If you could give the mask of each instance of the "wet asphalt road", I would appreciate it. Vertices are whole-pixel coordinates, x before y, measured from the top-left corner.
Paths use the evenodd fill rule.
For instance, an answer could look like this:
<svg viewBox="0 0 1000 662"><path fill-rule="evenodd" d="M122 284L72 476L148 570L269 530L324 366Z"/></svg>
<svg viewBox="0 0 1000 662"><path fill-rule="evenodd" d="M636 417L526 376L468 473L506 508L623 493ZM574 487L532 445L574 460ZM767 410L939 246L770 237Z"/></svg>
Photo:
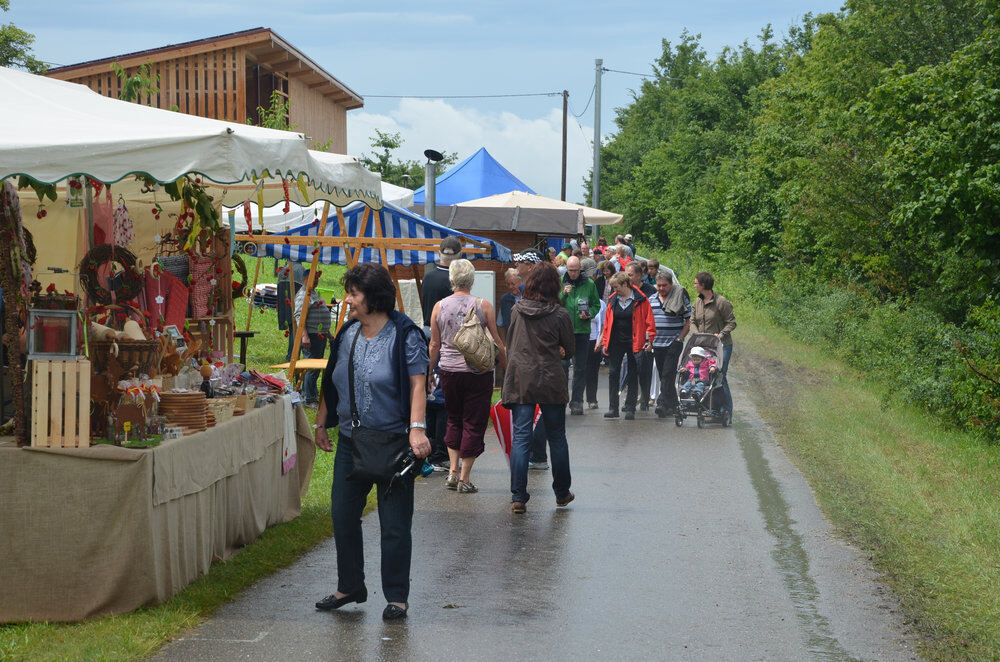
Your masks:
<svg viewBox="0 0 1000 662"><path fill-rule="evenodd" d="M336 570L333 539L325 542L295 565L258 583L199 627L160 652L156 660L580 660L914 660L914 644L888 591L879 585L861 553L837 539L818 510L808 485L787 459L734 381L737 418L735 428L697 429L690 418L683 429L642 412L635 421L604 421L599 410L567 419L575 501L566 509L556 509L548 472L530 472L528 514L509 514L509 470L490 429L485 453L472 475L481 492L470 495L443 490L440 472L417 482L410 615L405 622L384 623L379 576L377 513L364 518L369 602L330 613L316 612L312 603L335 590Z"/></svg>

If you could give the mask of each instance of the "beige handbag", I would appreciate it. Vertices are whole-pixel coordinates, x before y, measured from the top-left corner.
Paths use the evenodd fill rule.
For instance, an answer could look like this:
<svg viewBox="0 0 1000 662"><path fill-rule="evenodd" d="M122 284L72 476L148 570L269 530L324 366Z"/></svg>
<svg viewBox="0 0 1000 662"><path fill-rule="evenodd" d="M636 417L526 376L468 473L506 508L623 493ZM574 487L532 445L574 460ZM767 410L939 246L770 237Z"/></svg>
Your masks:
<svg viewBox="0 0 1000 662"><path fill-rule="evenodd" d="M493 370L496 359L496 346L488 331L478 318L477 311L483 300L479 298L467 313L463 323L456 332L452 340L452 345L462 354L470 368L477 372L482 373Z"/></svg>

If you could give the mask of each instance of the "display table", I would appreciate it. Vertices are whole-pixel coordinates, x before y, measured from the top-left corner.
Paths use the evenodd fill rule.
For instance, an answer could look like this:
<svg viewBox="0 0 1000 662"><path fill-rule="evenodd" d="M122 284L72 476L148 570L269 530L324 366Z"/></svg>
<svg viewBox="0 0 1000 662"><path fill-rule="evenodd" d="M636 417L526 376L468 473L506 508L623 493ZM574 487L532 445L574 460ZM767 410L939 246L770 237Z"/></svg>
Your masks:
<svg viewBox="0 0 1000 662"><path fill-rule="evenodd" d="M167 441L150 450L132 450L108 445L82 449L0 448L0 622L35 620L72 621L105 614L122 613L166 600L207 571L214 560L225 560L272 525L292 519L300 513L300 500L308 488L314 457L311 428L302 409L289 407L281 400L197 434ZM283 454L298 453L293 466L282 475Z"/></svg>

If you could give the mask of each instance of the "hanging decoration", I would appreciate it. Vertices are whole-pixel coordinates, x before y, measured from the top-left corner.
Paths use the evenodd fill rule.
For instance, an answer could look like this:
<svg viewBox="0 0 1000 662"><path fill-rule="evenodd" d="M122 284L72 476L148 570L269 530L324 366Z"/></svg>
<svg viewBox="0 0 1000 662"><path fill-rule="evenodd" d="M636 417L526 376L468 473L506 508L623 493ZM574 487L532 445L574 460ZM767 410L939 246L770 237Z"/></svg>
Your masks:
<svg viewBox="0 0 1000 662"><path fill-rule="evenodd" d="M132 243L135 239L134 224L130 217L123 198L119 197L119 203L113 214L113 243L118 246L123 247Z"/></svg>
<svg viewBox="0 0 1000 662"><path fill-rule="evenodd" d="M79 266L80 281L92 302L104 304L129 302L139 294L143 286L143 276L136 267L136 256L128 249L108 244L101 244L90 250L84 257ZM106 264L110 266L112 274L108 279L108 288L102 284L99 271ZM115 265L120 266L119 270L115 272Z"/></svg>
<svg viewBox="0 0 1000 662"><path fill-rule="evenodd" d="M240 280L232 280L233 294L233 298L236 299L243 297L247 286L248 276L246 264L242 257L238 254L232 255L232 265L235 270L240 276Z"/></svg>
<svg viewBox="0 0 1000 662"><path fill-rule="evenodd" d="M27 303L33 281L31 264L25 240L17 188L9 180L3 182L0 192L0 253L5 254L5 259L0 261L0 286L3 290L6 330L3 340L7 350L8 360L11 366L21 366L21 353L20 331L26 322ZM23 445L27 443L27 430L24 406L24 374L21 369L9 371L15 425L14 430L17 443Z"/></svg>

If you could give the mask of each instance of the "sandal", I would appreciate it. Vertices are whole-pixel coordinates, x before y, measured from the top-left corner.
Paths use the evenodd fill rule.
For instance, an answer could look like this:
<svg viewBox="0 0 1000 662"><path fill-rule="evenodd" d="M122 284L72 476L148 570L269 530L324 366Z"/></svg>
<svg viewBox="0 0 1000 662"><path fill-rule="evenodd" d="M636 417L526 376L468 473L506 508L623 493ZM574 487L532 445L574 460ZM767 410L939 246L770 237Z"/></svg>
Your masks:
<svg viewBox="0 0 1000 662"><path fill-rule="evenodd" d="M458 475L456 474L449 473L444 483L445 488L449 490L456 490L460 481Z"/></svg>
<svg viewBox="0 0 1000 662"><path fill-rule="evenodd" d="M457 491L461 493L474 493L478 492L478 488L470 482L466 482L459 480L457 487Z"/></svg>

